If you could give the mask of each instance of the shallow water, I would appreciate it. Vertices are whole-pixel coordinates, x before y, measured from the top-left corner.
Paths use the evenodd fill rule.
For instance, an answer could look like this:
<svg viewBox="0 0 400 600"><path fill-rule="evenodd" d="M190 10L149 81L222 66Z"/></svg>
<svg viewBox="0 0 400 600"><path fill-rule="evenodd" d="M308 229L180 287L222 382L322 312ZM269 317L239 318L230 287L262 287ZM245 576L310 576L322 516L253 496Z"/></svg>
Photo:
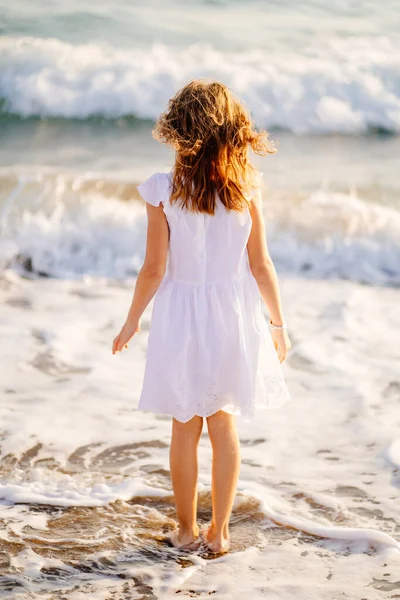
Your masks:
<svg viewBox="0 0 400 600"><path fill-rule="evenodd" d="M1 336L9 342L2 346L1 461L0 491L1 545L1 589L4 597L29 598L171 598L176 596L238 598L250 592L259 598L333 598L344 592L347 598L389 598L396 594L400 561L399 483L398 408L400 384L396 376L400 350L392 340L398 324L398 291L339 281L282 279L282 291L294 347L284 369L293 399L283 408L260 413L253 424L238 422L242 451L242 464L238 492L231 523L232 552L224 557L210 556L203 547L195 554L169 548L164 535L177 525L167 461L171 418L137 411L150 313L145 314L142 333L133 340L128 351L112 357L110 344L131 295L132 280L121 283L106 279L66 280L25 280L8 270L2 280ZM204 426L199 453L199 522L205 525L211 518L210 480L211 448Z"/></svg>

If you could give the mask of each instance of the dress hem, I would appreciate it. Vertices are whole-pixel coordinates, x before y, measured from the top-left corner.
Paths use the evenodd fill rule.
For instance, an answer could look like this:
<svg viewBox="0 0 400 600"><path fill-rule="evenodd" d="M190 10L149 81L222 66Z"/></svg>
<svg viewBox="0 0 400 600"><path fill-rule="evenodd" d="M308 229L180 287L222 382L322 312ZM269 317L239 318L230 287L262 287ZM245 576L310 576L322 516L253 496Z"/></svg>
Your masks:
<svg viewBox="0 0 400 600"><path fill-rule="evenodd" d="M211 411L203 410L195 411L188 416L183 417L175 412L169 412L162 408L146 406L140 406L140 402L136 409L140 411L163 415L172 417L182 423L186 423L191 420L194 416L199 416L203 418L207 418L220 411L223 411L234 416L240 417L245 422L250 422L255 418L260 410L264 411L279 408L291 400L290 394L277 404L273 405L271 404L254 404L251 409L244 411L241 407L233 408L225 404Z"/></svg>

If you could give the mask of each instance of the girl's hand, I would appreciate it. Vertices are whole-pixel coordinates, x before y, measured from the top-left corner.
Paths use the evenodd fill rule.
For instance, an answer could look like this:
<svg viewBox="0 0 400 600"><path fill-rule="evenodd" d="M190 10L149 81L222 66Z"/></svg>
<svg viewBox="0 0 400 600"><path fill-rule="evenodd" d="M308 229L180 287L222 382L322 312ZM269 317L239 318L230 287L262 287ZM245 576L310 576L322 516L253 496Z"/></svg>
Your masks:
<svg viewBox="0 0 400 600"><path fill-rule="evenodd" d="M123 348L128 348L128 344L131 339L134 335L136 333L140 331L140 320L136 323L125 323L122 328L120 332L113 341L112 350L113 355L118 351L122 351Z"/></svg>
<svg viewBox="0 0 400 600"><path fill-rule="evenodd" d="M291 348L291 343L288 336L286 328L281 329L271 329L270 331L275 349L276 349L280 363L282 363L286 358L288 350Z"/></svg>

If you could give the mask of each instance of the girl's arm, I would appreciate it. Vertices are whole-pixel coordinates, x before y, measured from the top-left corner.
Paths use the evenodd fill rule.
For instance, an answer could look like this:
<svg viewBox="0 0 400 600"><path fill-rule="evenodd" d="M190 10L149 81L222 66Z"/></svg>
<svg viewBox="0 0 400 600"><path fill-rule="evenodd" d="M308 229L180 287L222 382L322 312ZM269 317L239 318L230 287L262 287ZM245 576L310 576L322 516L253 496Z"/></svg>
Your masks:
<svg viewBox="0 0 400 600"><path fill-rule="evenodd" d="M262 205L261 190L259 189L251 201L249 210L252 220L252 227L247 246L250 266L251 271L256 280L263 300L268 310L270 318L273 324L278 325L284 324L284 319L280 295L278 280L275 268L269 253L265 236L265 228L262 210ZM286 329L272 329L271 334L281 363L286 358L287 352L290 348L291 344L287 334Z"/></svg>
<svg viewBox="0 0 400 600"><path fill-rule="evenodd" d="M112 352L114 354L126 347L133 335L140 330L140 318L162 282L165 272L168 254L169 232L167 221L164 213L162 204L156 207L146 203L148 222L145 259L137 278L133 299L125 322L120 332L113 341Z"/></svg>

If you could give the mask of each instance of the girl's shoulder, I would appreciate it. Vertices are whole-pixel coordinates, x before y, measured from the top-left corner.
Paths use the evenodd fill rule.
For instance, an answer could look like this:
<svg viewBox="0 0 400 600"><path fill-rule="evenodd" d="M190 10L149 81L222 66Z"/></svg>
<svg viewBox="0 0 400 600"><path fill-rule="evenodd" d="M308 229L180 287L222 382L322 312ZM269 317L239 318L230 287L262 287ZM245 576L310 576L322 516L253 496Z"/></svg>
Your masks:
<svg viewBox="0 0 400 600"><path fill-rule="evenodd" d="M156 172L149 177L142 183L137 186L137 189L144 200L154 206L159 206L160 203L164 204L169 200L171 183L171 172L163 173L165 172Z"/></svg>

